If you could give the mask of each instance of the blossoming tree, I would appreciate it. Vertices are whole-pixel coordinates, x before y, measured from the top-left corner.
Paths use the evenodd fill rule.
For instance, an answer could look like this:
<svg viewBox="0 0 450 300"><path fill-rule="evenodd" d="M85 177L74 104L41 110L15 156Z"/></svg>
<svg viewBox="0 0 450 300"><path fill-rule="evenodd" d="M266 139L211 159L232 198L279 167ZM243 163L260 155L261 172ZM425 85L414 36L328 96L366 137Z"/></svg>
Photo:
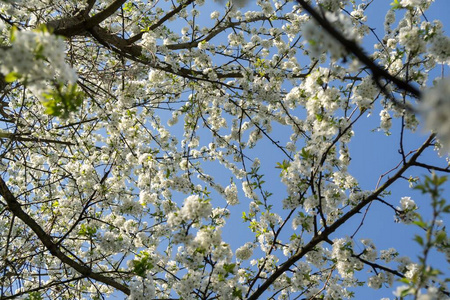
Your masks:
<svg viewBox="0 0 450 300"><path fill-rule="evenodd" d="M0 180L0 299L101 299L111 296L134 299L346 299L359 294L361 290L389 288L400 298L441 299L450 295L445 281L448 276L430 263L430 255L449 260L449 242L442 219L450 210L443 197L445 176L450 170L446 154L450 148L450 83L444 76L450 62L450 42L440 22L426 18L431 0L395 0L385 16L384 29L372 28L366 11L376 4L371 1L324 0L312 1L221 1L222 6L202 0L82 0L4 1L0 2L1 175ZM361 127L371 135L384 135L396 148L394 153L382 149L384 157L393 157L397 162L380 174L375 189L366 190L352 172L356 129ZM412 223L424 230L414 238L420 249L419 258L403 256L399 248L378 248L368 232L358 233L376 206L385 208L385 221L394 227ZM413 199L408 186L418 189L426 200L419 207ZM362 48L364 38L376 39L375 50ZM390 195L392 187L402 190L401 200ZM427 135L415 132L422 124L432 132ZM368 116L374 126L369 129L361 125ZM410 174L432 171L433 175L417 177Z"/></svg>

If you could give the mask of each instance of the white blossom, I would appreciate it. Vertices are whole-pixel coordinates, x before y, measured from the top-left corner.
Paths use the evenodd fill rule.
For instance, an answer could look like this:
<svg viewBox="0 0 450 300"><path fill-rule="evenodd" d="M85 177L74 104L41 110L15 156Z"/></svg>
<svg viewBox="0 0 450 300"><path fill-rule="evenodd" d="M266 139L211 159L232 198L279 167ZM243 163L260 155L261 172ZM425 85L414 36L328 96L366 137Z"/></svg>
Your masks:
<svg viewBox="0 0 450 300"><path fill-rule="evenodd" d="M436 132L444 150L445 151L450 152L450 79L446 78L446 79L439 81L435 87L430 88L424 92L424 94L420 103L420 112L422 113L425 120L425 125L427 129Z"/></svg>
<svg viewBox="0 0 450 300"><path fill-rule="evenodd" d="M246 260L250 258L252 256L253 252L253 247L252 243L246 243L245 245L241 247L236 250L236 258L240 260Z"/></svg>
<svg viewBox="0 0 450 300"><path fill-rule="evenodd" d="M215 0L213 1L218 2L223 5L224 5L229 2L238 6L239 7L243 7L247 5L249 1L250 0Z"/></svg>

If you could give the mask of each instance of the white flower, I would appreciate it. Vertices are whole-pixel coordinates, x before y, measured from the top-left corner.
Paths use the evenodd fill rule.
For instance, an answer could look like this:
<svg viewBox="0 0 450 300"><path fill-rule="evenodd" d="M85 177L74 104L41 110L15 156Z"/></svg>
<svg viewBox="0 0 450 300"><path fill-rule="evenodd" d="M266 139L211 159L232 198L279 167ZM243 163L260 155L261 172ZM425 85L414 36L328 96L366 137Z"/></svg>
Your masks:
<svg viewBox="0 0 450 300"><path fill-rule="evenodd" d="M233 183L225 188L225 197L229 205L234 205L239 204L238 196L237 192L237 187L234 182Z"/></svg>
<svg viewBox="0 0 450 300"><path fill-rule="evenodd" d="M399 254L397 252L394 248L390 248L387 250L381 250L380 253L380 258L383 260L387 263L388 263Z"/></svg>
<svg viewBox="0 0 450 300"><path fill-rule="evenodd" d="M156 296L155 289L155 284L152 279L150 275L145 278L143 278L139 276L136 276L131 282L129 288L130 286L130 294L127 299L130 300L139 300L152 299Z"/></svg>
<svg viewBox="0 0 450 300"><path fill-rule="evenodd" d="M236 252L236 258L240 260L246 260L250 258L252 256L253 252L253 244L249 242L243 246L237 249Z"/></svg>
<svg viewBox="0 0 450 300"><path fill-rule="evenodd" d="M156 38L153 32L149 31L148 31L143 34L141 44L143 48L143 52L142 54L147 56L152 57L155 55L156 51Z"/></svg>
<svg viewBox="0 0 450 300"><path fill-rule="evenodd" d="M447 78L440 81L433 87L423 92L423 96L420 105L419 110L422 114L425 120L425 127L429 130L436 132L440 141L444 151L450 152L450 78Z"/></svg>
<svg viewBox="0 0 450 300"><path fill-rule="evenodd" d="M404 285L397 287L397 288L395 292L393 292L394 296L399 297L403 296L402 295L402 292L409 289L410 287L406 285Z"/></svg>
<svg viewBox="0 0 450 300"><path fill-rule="evenodd" d="M309 55L317 59L323 52L329 51L332 58L334 59L338 59L346 55L347 51L344 46L331 36L313 20L310 20L303 25L302 30L305 42L309 43ZM338 30L342 32L342 33L347 39L357 41L360 39L357 31L350 18L342 13L336 12L326 11L326 19Z"/></svg>
<svg viewBox="0 0 450 300"><path fill-rule="evenodd" d="M439 32L432 38L431 43L431 45L429 49L429 51L435 58L437 62L444 64L450 64L450 38L442 33L443 32Z"/></svg>
<svg viewBox="0 0 450 300"><path fill-rule="evenodd" d="M413 200L409 197L402 197L400 201L402 210L411 210L416 208L416 204L415 204L414 200Z"/></svg>
<svg viewBox="0 0 450 300"><path fill-rule="evenodd" d="M364 252L365 253L361 256L365 259L369 261L375 261L377 257L376 247L372 241L368 239L363 239L361 241L365 247Z"/></svg>
<svg viewBox="0 0 450 300"><path fill-rule="evenodd" d="M417 216L416 215L415 210L417 210L417 206L414 201L409 197L402 197L400 201L401 207L396 207L399 211L396 218L397 221L401 221L405 223L405 224L409 224L413 222Z"/></svg>
<svg viewBox="0 0 450 300"><path fill-rule="evenodd" d="M374 101L376 97L379 92L378 88L375 85L371 77L365 77L358 86L354 89L352 97L353 101L358 105L361 110L371 108L372 104Z"/></svg>
<svg viewBox="0 0 450 300"><path fill-rule="evenodd" d="M398 37L399 37L399 42L403 45L404 45L406 49L412 52L421 53L425 51L425 48L426 44L424 40L420 35L420 31L419 28L415 27L411 28L407 27L402 27L400 30Z"/></svg>
<svg viewBox="0 0 450 300"><path fill-rule="evenodd" d="M387 34L388 33L391 31L390 25L391 26L395 21L395 14L394 10L389 10L386 15L385 17L384 28Z"/></svg>
<svg viewBox="0 0 450 300"><path fill-rule="evenodd" d="M426 3L431 1L427 0L401 0L400 3L403 7L417 7L421 6L425 4L428 4Z"/></svg>
<svg viewBox="0 0 450 300"><path fill-rule="evenodd" d="M380 126L384 131L389 131L389 130L391 127L392 123L392 119L387 109L383 109L380 113L380 117L381 121Z"/></svg>
<svg viewBox="0 0 450 300"><path fill-rule="evenodd" d="M158 83L162 82L164 78L164 74L163 72L158 70L152 69L149 73L149 74L148 78L150 82L154 83Z"/></svg>
<svg viewBox="0 0 450 300"><path fill-rule="evenodd" d="M180 212L181 215L184 220L193 220L202 218L206 218L210 215L212 211L212 207L210 203L204 201L197 195L192 195L185 199L184 204Z"/></svg>
<svg viewBox="0 0 450 300"><path fill-rule="evenodd" d="M217 19L220 15L221 14L217 11L215 11L211 13L210 18L213 19Z"/></svg>
<svg viewBox="0 0 450 300"><path fill-rule="evenodd" d="M0 72L7 75L11 72L19 73L22 80L26 80L28 86L36 96L41 97L43 93L47 92L48 87L47 80L57 80L57 82L63 84L68 83L72 84L76 83L77 77L76 71L65 62L65 45L64 40L45 31L20 30L15 32L15 38L12 42L10 48L0 49Z"/></svg>
<svg viewBox="0 0 450 300"><path fill-rule="evenodd" d="M420 272L420 266L417 264L411 263L413 264L410 264L406 267L408 271L405 273L405 277L411 279L418 273Z"/></svg>
<svg viewBox="0 0 450 300"><path fill-rule="evenodd" d="M239 7L243 7L246 6L249 1L250 0L214 0L215 2L219 2L219 3L224 5L228 2L230 1L231 2L235 5Z"/></svg>
<svg viewBox="0 0 450 300"><path fill-rule="evenodd" d="M208 49L209 45L209 43L205 41L203 41L198 44L198 48L201 50L205 50Z"/></svg>
<svg viewBox="0 0 450 300"><path fill-rule="evenodd" d="M252 199L257 200L258 198L257 194L254 191L252 187L247 180L242 183L242 188L244 192L246 197Z"/></svg>
<svg viewBox="0 0 450 300"><path fill-rule="evenodd" d="M382 286L383 281L384 283L384 273L379 273L378 275L370 277L368 281L368 286L374 289L380 289Z"/></svg>
<svg viewBox="0 0 450 300"><path fill-rule="evenodd" d="M445 296L441 293L439 291L436 287L432 286L428 287L425 294L423 294L420 291L417 299L420 300L433 300L440 299Z"/></svg>
<svg viewBox="0 0 450 300"><path fill-rule="evenodd" d="M196 245L203 249L208 249L213 246L219 245L222 240L221 237L221 230L219 229L214 229L209 227L205 227L198 231L196 236L194 240L196 243Z"/></svg>
<svg viewBox="0 0 450 300"><path fill-rule="evenodd" d="M179 166L181 170L187 170L189 165L189 163L187 159L185 158L180 162Z"/></svg>

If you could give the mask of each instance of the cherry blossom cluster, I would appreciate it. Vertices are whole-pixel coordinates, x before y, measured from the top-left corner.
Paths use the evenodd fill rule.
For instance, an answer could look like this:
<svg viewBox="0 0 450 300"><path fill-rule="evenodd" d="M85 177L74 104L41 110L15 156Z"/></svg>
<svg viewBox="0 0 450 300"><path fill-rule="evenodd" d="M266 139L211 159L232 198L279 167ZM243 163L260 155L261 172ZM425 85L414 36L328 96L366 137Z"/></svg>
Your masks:
<svg viewBox="0 0 450 300"><path fill-rule="evenodd" d="M0 219L2 255L9 259L1 262L1 296L21 298L102 298L122 291L130 299L170 298L195 299L299 298L348 299L362 286L377 290L387 288L400 298L405 287L397 288L396 279L402 278L412 281L425 275L420 263L391 247L380 249L367 231L359 231L378 204L392 213L386 216L393 227L417 223L423 211L418 198L409 194L407 178L416 167L448 173L448 161L427 165L420 160L427 149L436 147L443 156L450 148L449 79L438 79L428 88L436 70L450 63L449 40L441 23L423 18L432 0L397 0L386 15L374 52L368 55L385 73L422 90L420 98L372 72L294 1L217 1L220 6L202 1L58 1L0 2L1 28L0 73L6 80L1 92L1 178L23 212L15 214L3 187ZM366 36L375 34L366 11L371 1L308 0L332 26L359 47ZM356 174L355 145L370 134L384 137L400 148L394 155L399 160L368 188ZM56 84L77 84L83 91L85 100L78 111L63 118L50 117L36 98ZM444 281L428 276L419 297L443 297L448 289ZM436 220L436 249L449 256L444 222ZM413 131L422 124L434 133L427 138ZM64 38L36 28L45 23ZM405 185L405 195L398 197L389 195ZM96 24L89 23L109 13ZM377 165L368 154L364 159Z"/></svg>

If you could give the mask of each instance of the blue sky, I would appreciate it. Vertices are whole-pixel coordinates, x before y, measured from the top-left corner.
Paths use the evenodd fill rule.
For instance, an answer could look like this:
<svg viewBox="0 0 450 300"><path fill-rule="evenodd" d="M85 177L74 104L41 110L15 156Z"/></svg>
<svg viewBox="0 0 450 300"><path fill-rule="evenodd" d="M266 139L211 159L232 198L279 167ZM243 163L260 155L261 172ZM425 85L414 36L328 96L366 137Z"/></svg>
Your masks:
<svg viewBox="0 0 450 300"><path fill-rule="evenodd" d="M398 146L399 122L394 122L392 130L393 135L388 137L382 131L371 131L379 125L378 109L375 109L373 115L369 118L363 117L354 128L355 134L354 140L350 146L350 152L353 160L349 171L360 183L364 189L375 189L379 176L393 167L401 160L397 152ZM364 225L355 238L372 238L379 250L394 247L403 255L410 255L414 260L420 250L412 240L415 233L422 233L410 225L394 224L394 214L392 210L378 203L374 203L364 221ZM280 170L275 168L276 163L285 159L265 137L250 153L260 158L261 162L261 173L265 174L266 188L274 194L270 198L275 206L279 205L286 194L285 188L279 181L279 174ZM232 246L233 250L254 239L254 235L241 219L242 211L248 211L248 201L241 192L240 196L241 204L230 208L231 216L223 232L223 239ZM387 200L395 206L399 205L400 198L404 196L411 196L420 207L428 208L429 198L407 188L408 182L401 182L390 187L392 194ZM384 16L389 7L391 1L383 0L374 0L368 11L368 24L375 28L379 35L383 37L383 28ZM450 0L437 0L426 14L429 20L438 19L442 21L445 29L450 28L449 20L445 17L450 11ZM356 299L379 299L383 297L389 297L393 300L392 287L376 291L366 287L357 289ZM217 168L217 165L210 164L202 166L219 182L226 186L230 179L231 174L222 168ZM351 236L360 223L363 215L353 220L338 230L330 239ZM222 11L223 7L211 1L199 9L203 16L198 20L208 22L210 11L217 10ZM426 134L420 132L408 137L407 143L411 146L421 144L426 138ZM275 127L272 136L277 136L280 140L287 141L290 133ZM373 51L373 39L368 37L363 46L369 53ZM223 206L225 202L221 197L215 197L213 192L213 206ZM429 151L424 158L431 161L439 161L434 152ZM430 261L437 263L442 263L443 255L434 255ZM420 170L410 175L419 176L426 174L425 170ZM288 231L282 238L287 237L294 232L288 225ZM177 20L172 27L182 30ZM357 243L356 249L363 249L362 245ZM236 185L240 188L240 181L235 179ZM228 34L219 35L225 39ZM283 216L287 213L277 210ZM280 256L281 262L286 258ZM201 142L207 145L206 139ZM362 279L366 276L364 270ZM444 267L443 271L450 271ZM254 7L255 3L249 6Z"/></svg>
<svg viewBox="0 0 450 300"><path fill-rule="evenodd" d="M353 160L349 171L360 183L364 189L375 189L379 176L389 170L400 162L401 158L397 151L399 147L398 137L400 129L400 122L394 122L392 129L393 135L388 137L381 131L371 131L379 125L378 110L374 109L374 114L369 118L363 117L356 125L354 139L350 146L350 152ZM379 203L373 203L368 214L364 220L364 225L355 238L371 238L379 250L394 247L403 255L409 256L416 261L420 249L412 239L415 234L424 234L412 225L394 224L394 211ZM253 150L262 161L261 170L273 193L272 202L281 201L285 191L278 178L279 170L274 168L275 156L280 156L266 139ZM238 218L242 209L247 210L245 200L241 200L242 204L236 207L229 208L232 216L229 221L229 230L224 231L224 240L230 243L235 249L253 237ZM428 197L408 188L408 183L404 181L393 185L390 190L393 194L386 199L395 206L399 205L400 198L404 196L411 196L421 208L425 208L424 219L430 219L429 201ZM374 0L367 11L369 26L374 27L381 38L384 34L383 25L385 14L390 7L391 1L381 0ZM447 16L450 11L450 1L442 0L437 0L426 13L428 20L440 19L444 25L444 30L448 32L450 25L450 20ZM392 288L381 289L376 291L365 286L357 290L356 299L379 299L385 296L393 299ZM350 235L354 232L361 220L362 216L343 226L332 238ZM409 136L406 142L409 146L420 145L426 138L426 133L420 132ZM442 268L441 270L450 274L443 255L434 253L429 260ZM445 166L444 162L432 151L427 151L424 160L438 162ZM363 44L368 54L373 51L374 38L368 36ZM428 173L422 169L407 173L413 176L421 176ZM444 72L448 76L448 67ZM283 136L283 132L279 132L280 136ZM446 191L450 189L449 183Z"/></svg>

